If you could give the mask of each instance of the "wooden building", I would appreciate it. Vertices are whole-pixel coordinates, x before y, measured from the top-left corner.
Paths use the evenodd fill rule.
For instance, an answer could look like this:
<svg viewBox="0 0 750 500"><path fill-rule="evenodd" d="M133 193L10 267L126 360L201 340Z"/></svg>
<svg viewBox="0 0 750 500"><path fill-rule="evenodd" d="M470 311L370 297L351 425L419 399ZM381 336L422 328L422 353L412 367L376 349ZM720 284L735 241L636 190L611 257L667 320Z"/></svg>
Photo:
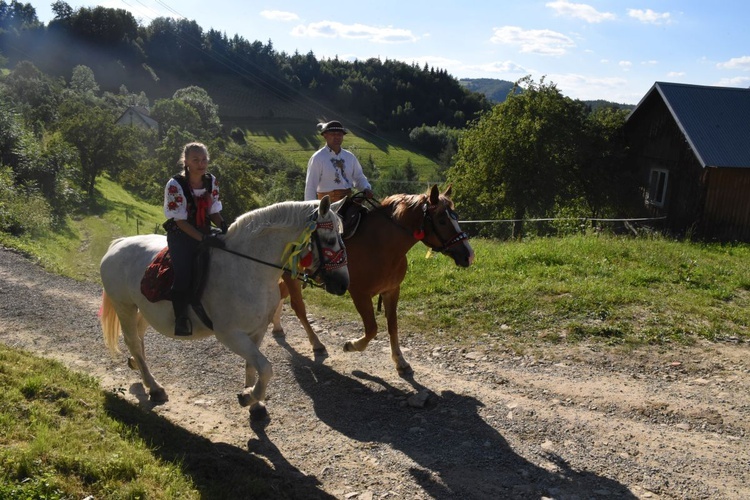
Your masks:
<svg viewBox="0 0 750 500"><path fill-rule="evenodd" d="M703 238L750 242L750 89L718 87L656 82L628 117L624 128L630 149L631 162L644 188L644 198L647 209L652 216L666 216L665 228L676 234L692 234Z"/></svg>
<svg viewBox="0 0 750 500"><path fill-rule="evenodd" d="M129 106L115 122L116 125L127 126L135 126L152 130L158 130L159 126L158 122L149 116L149 112L146 108L139 106Z"/></svg>

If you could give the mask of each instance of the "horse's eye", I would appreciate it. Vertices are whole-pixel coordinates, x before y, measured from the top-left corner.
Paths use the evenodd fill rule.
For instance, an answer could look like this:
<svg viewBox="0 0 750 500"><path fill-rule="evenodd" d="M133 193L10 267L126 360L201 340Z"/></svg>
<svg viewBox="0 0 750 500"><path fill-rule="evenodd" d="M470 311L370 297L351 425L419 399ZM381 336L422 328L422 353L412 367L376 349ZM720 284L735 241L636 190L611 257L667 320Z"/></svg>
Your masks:
<svg viewBox="0 0 750 500"><path fill-rule="evenodd" d="M454 220L454 221L458 221L459 220L459 216L458 215L455 211L448 209L447 212L450 218Z"/></svg>

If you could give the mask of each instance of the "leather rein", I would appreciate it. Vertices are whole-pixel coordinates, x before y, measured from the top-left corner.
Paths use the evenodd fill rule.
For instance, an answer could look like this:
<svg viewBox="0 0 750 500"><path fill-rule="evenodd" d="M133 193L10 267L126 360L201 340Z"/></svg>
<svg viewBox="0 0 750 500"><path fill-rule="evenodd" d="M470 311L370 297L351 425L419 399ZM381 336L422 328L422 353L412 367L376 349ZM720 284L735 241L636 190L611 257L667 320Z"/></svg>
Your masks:
<svg viewBox="0 0 750 500"><path fill-rule="evenodd" d="M317 249L320 263L317 269L310 276L306 273L300 274L296 277L306 285L322 288L326 284L316 282L315 278L320 275L322 280L325 281L326 272L336 269L347 264L346 254L342 243L342 250L338 252L334 252L322 246L318 232L318 228L333 229L333 223L329 222L316 222L316 227L312 232L311 237ZM292 270L282 265L277 264L259 259L243 253L228 249L224 246L221 250L245 259L249 260L293 274ZM314 212L309 220L316 221L318 213Z"/></svg>

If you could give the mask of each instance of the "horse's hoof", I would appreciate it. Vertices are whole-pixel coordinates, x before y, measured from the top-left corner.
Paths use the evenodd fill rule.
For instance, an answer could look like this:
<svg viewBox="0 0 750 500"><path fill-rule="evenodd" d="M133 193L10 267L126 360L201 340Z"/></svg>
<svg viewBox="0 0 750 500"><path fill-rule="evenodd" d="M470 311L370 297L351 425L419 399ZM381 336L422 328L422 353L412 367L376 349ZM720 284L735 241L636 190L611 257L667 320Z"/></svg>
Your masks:
<svg viewBox="0 0 750 500"><path fill-rule="evenodd" d="M343 349L345 353L346 352L354 352L355 350L352 341L347 341L344 345Z"/></svg>
<svg viewBox="0 0 750 500"><path fill-rule="evenodd" d="M166 392L163 388L160 388L149 391L149 398L151 402L156 403L163 403L168 401L168 396Z"/></svg>
<svg viewBox="0 0 750 500"><path fill-rule="evenodd" d="M275 329L272 330L272 335L273 335L277 337L285 337L285 332L283 328L281 328L277 330Z"/></svg>
<svg viewBox="0 0 750 500"><path fill-rule="evenodd" d="M264 420L268 418L268 412L266 406L261 402L259 402L250 409L250 420L255 422Z"/></svg>
<svg viewBox="0 0 750 500"><path fill-rule="evenodd" d="M139 370L135 360L132 356L128 358L127 363L128 367L133 370L137 371Z"/></svg>
<svg viewBox="0 0 750 500"><path fill-rule="evenodd" d="M406 366L397 366L397 371L400 377L410 376L414 374L414 372L412 368L409 364L404 365Z"/></svg>
<svg viewBox="0 0 750 500"><path fill-rule="evenodd" d="M247 407L254 403L254 399L251 393L246 393L242 392L237 394L239 404L243 407Z"/></svg>
<svg viewBox="0 0 750 500"><path fill-rule="evenodd" d="M328 355L329 355L325 346L318 348L314 348L313 351L315 357L328 357Z"/></svg>

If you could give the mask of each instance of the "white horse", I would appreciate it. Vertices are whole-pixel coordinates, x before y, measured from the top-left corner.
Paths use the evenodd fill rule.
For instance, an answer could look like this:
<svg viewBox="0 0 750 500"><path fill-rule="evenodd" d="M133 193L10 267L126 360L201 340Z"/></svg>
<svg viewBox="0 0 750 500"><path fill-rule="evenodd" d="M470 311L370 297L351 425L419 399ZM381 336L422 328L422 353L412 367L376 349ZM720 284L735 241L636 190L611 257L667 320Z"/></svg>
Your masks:
<svg viewBox="0 0 750 500"><path fill-rule="evenodd" d="M322 282L329 293L341 295L346 292L349 281L345 250L340 236L341 223L335 212L338 207L326 197L320 201L280 203L246 213L233 222L224 238L227 250L211 249L209 271L202 294L202 304L213 324L212 331L191 311L192 336L179 338L200 339L213 335L222 343L246 360L245 389L237 395L241 406L250 406L251 416L261 419L266 413L264 402L268 382L272 375L271 364L259 349L280 298L278 283L283 268L282 255L312 252L312 262L309 266L318 282ZM163 335L174 338L175 319L170 301L149 302L141 292L140 283L146 269L159 251L167 246L166 237L161 235L141 235L114 240L100 263L100 272L104 289L102 301L101 320L105 343L112 352L118 352L117 342L121 331L131 356L127 362L131 368L139 371L152 401L159 402L168 400L165 389L155 380L148 367L144 352L144 336L148 324Z"/></svg>

